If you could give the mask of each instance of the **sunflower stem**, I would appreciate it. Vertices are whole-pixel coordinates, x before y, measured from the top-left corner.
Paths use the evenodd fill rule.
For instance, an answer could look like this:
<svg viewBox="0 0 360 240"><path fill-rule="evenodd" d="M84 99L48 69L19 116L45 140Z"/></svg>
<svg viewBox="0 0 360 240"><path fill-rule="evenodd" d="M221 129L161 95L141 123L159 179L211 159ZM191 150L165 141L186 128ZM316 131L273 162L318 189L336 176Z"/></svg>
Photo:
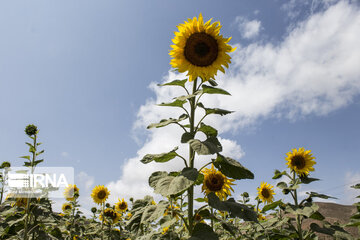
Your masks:
<svg viewBox="0 0 360 240"><path fill-rule="evenodd" d="M193 228L193 204L194 186L191 186L188 190L188 213L189 231L190 235L191 235ZM194 128L195 116L195 110L196 106L195 105L196 101L196 97L194 95L194 97L190 99L190 120L189 118L190 124L190 133L193 137L195 134ZM189 167L193 169L194 165L195 151L189 145ZM195 94L197 85L197 77L194 81L192 94Z"/></svg>
<svg viewBox="0 0 360 240"><path fill-rule="evenodd" d="M301 226L301 222L300 215L298 214L296 214L297 230L298 230L299 240L303 240L303 236ZM294 196L295 206L298 207L299 207L298 201L297 198L297 191L298 190L294 189ZM293 181L295 184L296 176L295 171L293 171Z"/></svg>

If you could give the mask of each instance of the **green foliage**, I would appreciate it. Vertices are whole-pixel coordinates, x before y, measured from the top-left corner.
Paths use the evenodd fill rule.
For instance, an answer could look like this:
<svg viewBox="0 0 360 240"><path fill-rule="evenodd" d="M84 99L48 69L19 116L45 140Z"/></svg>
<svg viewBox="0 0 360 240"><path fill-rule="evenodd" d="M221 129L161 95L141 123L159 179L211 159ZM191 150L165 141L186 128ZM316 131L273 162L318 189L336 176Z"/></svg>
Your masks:
<svg viewBox="0 0 360 240"><path fill-rule="evenodd" d="M241 179L254 179L254 174L249 170L244 167L238 162L235 160L228 157L225 157L220 154L217 154L217 157L213 163L214 163L215 167L219 169L224 175L231 178L240 180Z"/></svg>

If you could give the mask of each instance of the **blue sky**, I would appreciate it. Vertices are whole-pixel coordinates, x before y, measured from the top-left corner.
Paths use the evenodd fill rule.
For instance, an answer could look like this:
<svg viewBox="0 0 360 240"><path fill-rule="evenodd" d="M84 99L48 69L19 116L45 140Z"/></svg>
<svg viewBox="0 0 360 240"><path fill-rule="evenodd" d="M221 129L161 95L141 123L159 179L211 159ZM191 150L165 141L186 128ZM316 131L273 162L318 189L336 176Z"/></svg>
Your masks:
<svg viewBox="0 0 360 240"><path fill-rule="evenodd" d="M274 168L285 169L285 153L296 147L304 147L312 150L317 162L313 176L323 180L300 191L317 190L339 198L338 203L353 203L353 192L347 189L350 184L360 180L360 130L358 126L360 118L360 50L356 40L360 33L360 10L356 1L226 1L184 1L180 3L173 1L43 1L0 1L0 8L0 129L0 161L9 161L16 167L22 162L18 157L26 154L24 127L31 122L40 128L39 136L45 149L45 166L74 167L85 205L92 187L101 183L110 187L113 200L118 197L140 197L151 192L146 180L153 170L181 169L180 161L167 165L140 165L139 160L147 153L167 152L179 144L180 132L172 127L165 130L146 130L146 126L163 118L178 116L176 111L154 106L158 102L169 101L177 91L157 87L156 84L182 76L171 72L168 52L177 25L201 13L205 20L211 18L222 23L221 35L233 37L230 43L238 48L232 55L234 61L225 75L218 74L219 86L228 90L232 97L206 99L209 105L235 110L236 114L210 119L206 123L219 126L225 153L235 158L255 173L255 180L238 181L234 197L247 190L253 197L261 181L276 182L271 180Z"/></svg>

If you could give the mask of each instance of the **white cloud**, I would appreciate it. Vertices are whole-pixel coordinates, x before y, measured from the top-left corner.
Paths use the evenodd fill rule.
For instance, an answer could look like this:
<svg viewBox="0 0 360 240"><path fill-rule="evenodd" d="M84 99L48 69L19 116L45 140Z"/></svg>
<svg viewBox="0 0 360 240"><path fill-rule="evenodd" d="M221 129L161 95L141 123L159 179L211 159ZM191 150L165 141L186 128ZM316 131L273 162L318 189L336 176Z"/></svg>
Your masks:
<svg viewBox="0 0 360 240"><path fill-rule="evenodd" d="M239 128L253 124L265 118L278 117L285 117L294 121L299 118L311 115L325 115L351 103L360 92L360 45L357 40L360 35L360 13L359 8L346 2L340 2L325 10L313 15L299 24L277 44L263 44L257 43L246 46L237 45L237 49L232 56L232 64L226 75L220 74L217 79L221 88L228 89L233 96L204 96L202 101L206 106L234 110L235 113L221 117L217 116L206 118L205 123L210 124L219 130L220 134L227 132L235 132ZM151 163L144 165L139 161L145 154L167 152L180 145L179 153L186 157L188 152L188 146L178 142L183 130L174 125L149 131L146 137L142 137L143 146L139 149L135 157L127 160L122 169L122 173L120 178L107 184L112 192L112 198L123 197L127 198L132 197L139 198L152 192L147 182L148 178L152 172L164 170L180 170L183 166L182 160L176 159L164 164ZM182 113L180 109L155 106L156 103L171 101L172 97L182 95L181 88L169 87L158 87L153 83L149 86L155 93L155 99L148 99L144 105L139 109L137 120L134 126L135 132L143 132L146 126L165 118L176 117ZM236 142L221 137L225 155L239 159L244 153ZM170 71L163 81L185 78L183 74L177 75ZM207 157L200 157L197 163L197 167L206 162Z"/></svg>
<svg viewBox="0 0 360 240"><path fill-rule="evenodd" d="M93 186L94 182L94 177L89 175L86 173L82 171L78 173L76 177L76 183L87 191Z"/></svg>
<svg viewBox="0 0 360 240"><path fill-rule="evenodd" d="M63 157L68 157L69 156L68 152L62 152L61 155Z"/></svg>
<svg viewBox="0 0 360 240"><path fill-rule="evenodd" d="M254 38L257 37L261 29L261 21L257 20L251 20L251 21L241 16L237 16L235 20L235 24L237 24L238 28L241 33L243 38L248 39Z"/></svg>

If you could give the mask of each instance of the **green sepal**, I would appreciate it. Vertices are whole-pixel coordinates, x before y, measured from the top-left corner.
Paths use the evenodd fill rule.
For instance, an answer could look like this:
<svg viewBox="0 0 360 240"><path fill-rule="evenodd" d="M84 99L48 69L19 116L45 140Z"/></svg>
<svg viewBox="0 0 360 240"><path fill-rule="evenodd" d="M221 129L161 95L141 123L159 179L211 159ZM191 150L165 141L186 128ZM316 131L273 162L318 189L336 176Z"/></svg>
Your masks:
<svg viewBox="0 0 360 240"><path fill-rule="evenodd" d="M213 114L218 114L222 116L225 115L232 113L234 112L232 111L216 108L205 108L203 104L202 103L198 103L197 106L204 109L206 114L206 115Z"/></svg>
<svg viewBox="0 0 360 240"><path fill-rule="evenodd" d="M217 169L218 168L225 176L235 179L239 180L242 179L254 179L254 174L249 170L243 166L237 161L231 158L222 156L221 154L217 154L217 157L213 163Z"/></svg>
<svg viewBox="0 0 360 240"><path fill-rule="evenodd" d="M182 79L184 80L174 80L168 83L160 84L157 85L159 86L180 86L185 88L185 84L187 81L187 79Z"/></svg>
<svg viewBox="0 0 360 240"><path fill-rule="evenodd" d="M175 177L173 176L169 176L167 172L159 171L152 174L149 178L149 185L154 188L154 192L160 194L165 197L178 194L186 190L193 185L196 180L198 176L198 171L194 168L184 168L181 172L181 174Z"/></svg>
<svg viewBox="0 0 360 240"><path fill-rule="evenodd" d="M191 148L199 155L211 155L222 151L222 147L220 143L216 137L210 137L205 140L206 141L201 141L197 139L192 139L189 141L187 142L189 143Z"/></svg>
<svg viewBox="0 0 360 240"><path fill-rule="evenodd" d="M218 210L223 211L230 212L231 216L238 217L244 220L245 221L251 221L258 222L257 215L257 214L254 210L243 204L238 203L232 198L229 199L225 201L221 201L213 192L211 192L207 195L209 206L210 206Z"/></svg>
<svg viewBox="0 0 360 240"><path fill-rule="evenodd" d="M153 161L158 162L167 162L179 155L176 152L176 151L178 148L179 147L175 147L174 149L169 152L165 153L157 154L146 154L141 161L141 162L145 164L149 163Z"/></svg>
<svg viewBox="0 0 360 240"><path fill-rule="evenodd" d="M158 123L154 123L149 125L147 128L148 129L155 128L153 127L158 128L163 127L173 123L177 123L184 120L188 118L188 115L187 114L183 114L177 119L170 118L168 119L163 119Z"/></svg>

